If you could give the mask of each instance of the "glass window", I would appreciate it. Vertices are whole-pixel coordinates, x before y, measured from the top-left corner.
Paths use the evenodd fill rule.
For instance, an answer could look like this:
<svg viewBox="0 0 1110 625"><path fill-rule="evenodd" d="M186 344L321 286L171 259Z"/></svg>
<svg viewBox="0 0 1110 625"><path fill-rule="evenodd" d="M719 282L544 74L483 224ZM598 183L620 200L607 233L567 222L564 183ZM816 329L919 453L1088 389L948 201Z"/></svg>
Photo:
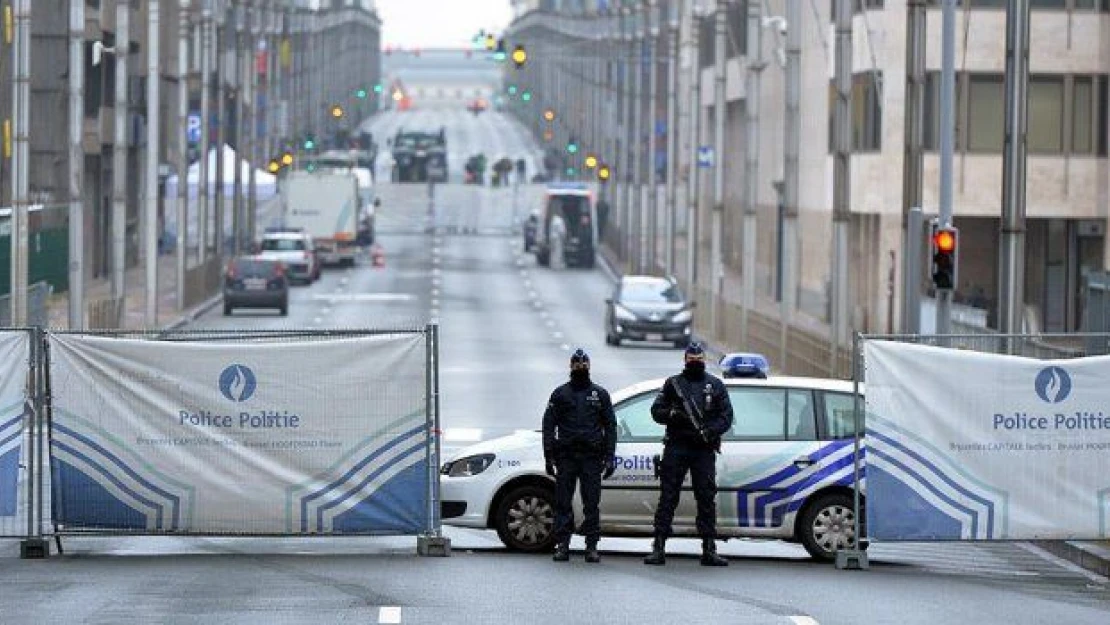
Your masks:
<svg viewBox="0 0 1110 625"><path fill-rule="evenodd" d="M271 238L263 240L261 248L264 251L300 251L305 249L304 241L300 239Z"/></svg>
<svg viewBox="0 0 1110 625"><path fill-rule="evenodd" d="M968 149L975 151L1000 152L1003 146L1004 109L1003 89L1003 79L1001 75L971 75L970 80L969 96Z"/></svg>
<svg viewBox="0 0 1110 625"><path fill-rule="evenodd" d="M1092 77L1078 76L1074 78L1073 93L1072 142L1071 148L1072 152L1078 154L1090 154L1093 150L1093 97L1094 89Z"/></svg>
<svg viewBox="0 0 1110 625"><path fill-rule="evenodd" d="M852 438L854 431L854 417L855 403L851 394L843 393L826 392L824 396L826 430L828 439L835 439ZM864 403L861 398L858 406L862 412L865 408ZM860 425L861 430L865 427L862 421Z"/></svg>
<svg viewBox="0 0 1110 625"><path fill-rule="evenodd" d="M1063 149L1063 105L1064 85L1062 76L1033 76L1029 82L1028 108L1027 144L1030 152L1045 153L1060 153Z"/></svg>
<svg viewBox="0 0 1110 625"><path fill-rule="evenodd" d="M1030 0L1030 7L1034 9L1065 9L1065 0Z"/></svg>
<svg viewBox="0 0 1110 625"><path fill-rule="evenodd" d="M1097 82L1098 86L1097 91L1097 103L1096 108L1098 119L1097 131L1096 136L1098 144L1097 156L1107 156L1107 138L1108 130L1107 126L1108 110L1108 84L1107 75L1102 75Z"/></svg>
<svg viewBox="0 0 1110 625"><path fill-rule="evenodd" d="M624 282L622 286L619 301L633 303L654 303L658 304L669 303L681 303L683 299L677 285L667 280L659 280L647 281L637 280Z"/></svg>
<svg viewBox="0 0 1110 625"><path fill-rule="evenodd" d="M664 427L653 421L650 410L657 393L649 392L626 400L614 407L618 430L618 440L627 442L636 441L661 441L664 434Z"/></svg>
<svg viewBox="0 0 1110 625"><path fill-rule="evenodd" d="M784 417L786 413L787 393L785 389L750 387L733 387L728 390L734 411L734 425L725 438L732 440L769 440L780 441L785 439L785 422Z"/></svg>
<svg viewBox="0 0 1110 625"><path fill-rule="evenodd" d="M787 435L788 440L816 440L816 431L813 392L806 390L788 390L786 421Z"/></svg>

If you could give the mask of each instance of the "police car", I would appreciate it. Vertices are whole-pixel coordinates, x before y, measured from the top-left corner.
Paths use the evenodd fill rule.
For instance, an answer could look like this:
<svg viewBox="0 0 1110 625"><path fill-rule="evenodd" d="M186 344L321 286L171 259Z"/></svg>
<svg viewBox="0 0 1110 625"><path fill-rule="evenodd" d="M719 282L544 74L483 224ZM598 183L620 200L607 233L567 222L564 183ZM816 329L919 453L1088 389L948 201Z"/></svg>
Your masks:
<svg viewBox="0 0 1110 625"><path fill-rule="evenodd" d="M854 546L856 537L853 507L854 462L854 389L851 381L793 377L724 379L736 416L733 428L723 438L717 465L718 536L774 538L801 543L815 559L833 560L837 550ZM538 552L553 548L554 480L545 475L541 432L528 431L475 444L460 451L441 467L442 520L447 525L495 529L503 543L512 550ZM658 500L659 480L655 475L653 457L661 453L664 428L651 419L650 407L665 380L655 378L613 393L618 432L616 473L603 483L600 514L602 535L651 536L654 511ZM687 480L673 523L675 535L695 537L695 501Z"/></svg>

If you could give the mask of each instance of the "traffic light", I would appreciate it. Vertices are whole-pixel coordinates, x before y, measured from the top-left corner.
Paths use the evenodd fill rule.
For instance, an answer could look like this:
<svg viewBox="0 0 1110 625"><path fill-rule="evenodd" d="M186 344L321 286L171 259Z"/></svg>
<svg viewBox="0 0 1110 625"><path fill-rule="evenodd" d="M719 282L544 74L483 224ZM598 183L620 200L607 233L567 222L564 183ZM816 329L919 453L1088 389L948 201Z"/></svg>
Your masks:
<svg viewBox="0 0 1110 625"><path fill-rule="evenodd" d="M586 168L590 169L594 169L598 164L598 159L593 154L587 154L584 160L584 164Z"/></svg>
<svg viewBox="0 0 1110 625"><path fill-rule="evenodd" d="M381 94L383 91L383 85L380 83L378 83L374 85L373 89L376 94Z"/></svg>
<svg viewBox="0 0 1110 625"><path fill-rule="evenodd" d="M569 139L566 147L566 151L570 154L576 154L579 148L575 139Z"/></svg>
<svg viewBox="0 0 1110 625"><path fill-rule="evenodd" d="M334 105L331 109L331 113L332 117L336 119L340 119L344 116L344 112L343 108L339 105Z"/></svg>
<svg viewBox="0 0 1110 625"><path fill-rule="evenodd" d="M485 47L487 51L493 51L497 46L497 41L492 34L487 34L485 37Z"/></svg>
<svg viewBox="0 0 1110 625"><path fill-rule="evenodd" d="M545 109L542 114L544 120L548 122L552 122L555 118L555 114L554 110L550 109Z"/></svg>
<svg viewBox="0 0 1110 625"><path fill-rule="evenodd" d="M932 277L934 287L939 290L951 290L955 288L957 283L958 257L958 229L952 226L935 227L932 238L932 252L933 256Z"/></svg>
<svg viewBox="0 0 1110 625"><path fill-rule="evenodd" d="M545 130L543 133L543 140L549 142L553 140L554 136L553 132L550 130Z"/></svg>
<svg viewBox="0 0 1110 625"><path fill-rule="evenodd" d="M526 90L521 94L521 97L522 101L526 102L530 102L532 98L532 95L530 91Z"/></svg>
<svg viewBox="0 0 1110 625"><path fill-rule="evenodd" d="M359 99L365 99L368 94L367 90L363 88L356 89L355 96Z"/></svg>
<svg viewBox="0 0 1110 625"><path fill-rule="evenodd" d="M568 166L565 171L566 175L568 178L572 178L576 176L577 174L577 169L572 166Z"/></svg>
<svg viewBox="0 0 1110 625"><path fill-rule="evenodd" d="M516 95L518 91L518 87L514 84L510 84L509 86L508 84L507 90L510 95Z"/></svg>
<svg viewBox="0 0 1110 625"><path fill-rule="evenodd" d="M280 171L281 167L281 163L276 159L274 159L269 162L268 167L268 171L272 174L276 174Z"/></svg>
<svg viewBox="0 0 1110 625"><path fill-rule="evenodd" d="M294 162L294 155L290 152L285 152L281 158L281 164L284 166L292 166Z"/></svg>
<svg viewBox="0 0 1110 625"><path fill-rule="evenodd" d="M505 49L504 40L502 39L498 39L494 53L494 60L498 62L503 62L507 57L507 53Z"/></svg>
<svg viewBox="0 0 1110 625"><path fill-rule="evenodd" d="M527 53L521 44L516 44L512 53L511 58L516 67L519 68L523 67L527 60Z"/></svg>
<svg viewBox="0 0 1110 625"><path fill-rule="evenodd" d="M611 176L611 172L609 166L605 164L601 164L597 170L597 177L600 182L604 183L608 182Z"/></svg>
<svg viewBox="0 0 1110 625"><path fill-rule="evenodd" d="M308 135L305 139L303 144L304 150L314 150L316 147L316 143L313 135Z"/></svg>

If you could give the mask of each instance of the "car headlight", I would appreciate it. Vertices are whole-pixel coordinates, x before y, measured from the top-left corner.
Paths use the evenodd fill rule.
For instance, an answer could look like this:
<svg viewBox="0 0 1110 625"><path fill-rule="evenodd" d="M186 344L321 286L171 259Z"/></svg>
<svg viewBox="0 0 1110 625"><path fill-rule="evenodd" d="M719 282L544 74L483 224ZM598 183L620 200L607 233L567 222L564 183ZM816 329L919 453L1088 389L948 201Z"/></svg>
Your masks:
<svg viewBox="0 0 1110 625"><path fill-rule="evenodd" d="M636 316L632 312L620 305L614 305L614 314L616 319L629 322L636 321Z"/></svg>
<svg viewBox="0 0 1110 625"><path fill-rule="evenodd" d="M495 458L495 454L481 454L462 458L445 464L440 472L451 477L465 477L477 475L486 470L492 463Z"/></svg>
<svg viewBox="0 0 1110 625"><path fill-rule="evenodd" d="M672 323L686 323L692 321L692 312L688 310L684 310L675 314L672 318Z"/></svg>

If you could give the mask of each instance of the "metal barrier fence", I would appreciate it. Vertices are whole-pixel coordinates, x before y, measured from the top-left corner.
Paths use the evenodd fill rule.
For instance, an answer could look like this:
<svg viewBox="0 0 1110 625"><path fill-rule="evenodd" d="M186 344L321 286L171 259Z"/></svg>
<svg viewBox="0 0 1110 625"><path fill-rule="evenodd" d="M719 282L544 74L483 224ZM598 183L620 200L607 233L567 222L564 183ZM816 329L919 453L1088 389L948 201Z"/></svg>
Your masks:
<svg viewBox="0 0 1110 625"><path fill-rule="evenodd" d="M41 522L41 508L36 503L42 486L39 473L34 470L43 451L40 425L41 421L40 365L35 350L41 331L36 329L0 329L0 536L7 537L31 536L36 525Z"/></svg>
<svg viewBox="0 0 1110 625"><path fill-rule="evenodd" d="M10 370L0 382L0 392L26 384L28 410L6 400L0 449L0 533L40 544L49 536L123 534L278 536L337 535L416 535L435 544L442 540L439 505L438 329L433 325L418 329L309 331L147 331L45 332L38 328L0 333L0 349L23 336L29 373L18 377ZM4 472L7 447L17 447L19 513L3 517L12 475Z"/></svg>
<svg viewBox="0 0 1110 625"><path fill-rule="evenodd" d="M1079 405L1061 404L1073 394L1073 380L1105 389L1105 361L1067 363L1081 357L1107 355L1110 334L954 334L950 335L857 335L853 345L853 376L856 399L853 414L857 460L854 472L855 519L865 519L863 535L872 540L977 540L1056 538L1073 531L1082 539L1110 533L1106 520L1110 510L1110 490L1092 486L1089 493L1072 483L1065 495L1093 508L1067 518L1086 519L1074 528L1048 522L1047 508L1058 506L1056 488L1067 472L1104 473L1110 440L1090 441L1087 434L1110 430L1110 420L1099 417L1104 408L1095 388L1087 388ZM866 555L857 549L838 554L838 568L867 568ZM970 359L954 350L1021 357L1007 360ZM871 491L875 498L862 517L865 495L860 489ZM866 438L866 471L859 459ZM1036 471L1049 471L1041 479L1032 476ZM877 362L868 362L867 354L873 350ZM1029 471L1013 478L1014 471Z"/></svg>

